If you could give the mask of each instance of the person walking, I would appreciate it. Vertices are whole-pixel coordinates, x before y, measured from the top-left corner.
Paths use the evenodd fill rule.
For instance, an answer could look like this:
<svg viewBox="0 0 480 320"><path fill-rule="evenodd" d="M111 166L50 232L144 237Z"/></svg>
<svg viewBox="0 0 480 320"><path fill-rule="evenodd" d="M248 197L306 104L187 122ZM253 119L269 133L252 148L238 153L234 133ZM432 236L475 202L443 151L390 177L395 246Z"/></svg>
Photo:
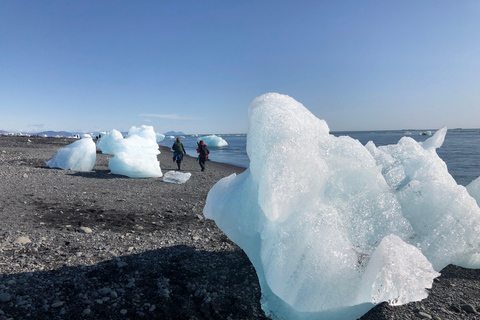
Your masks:
<svg viewBox="0 0 480 320"><path fill-rule="evenodd" d="M205 163L207 159L209 154L209 150L207 145L202 141L204 140L200 140L200 141L198 144L197 153L199 153L199 155L198 160L201 168L201 172L205 170Z"/></svg>
<svg viewBox="0 0 480 320"><path fill-rule="evenodd" d="M173 145L172 146L173 151L174 149L173 161L177 163L178 169L178 171L181 171L181 163L183 159L183 155L186 154L185 148L181 142L180 138L177 138Z"/></svg>

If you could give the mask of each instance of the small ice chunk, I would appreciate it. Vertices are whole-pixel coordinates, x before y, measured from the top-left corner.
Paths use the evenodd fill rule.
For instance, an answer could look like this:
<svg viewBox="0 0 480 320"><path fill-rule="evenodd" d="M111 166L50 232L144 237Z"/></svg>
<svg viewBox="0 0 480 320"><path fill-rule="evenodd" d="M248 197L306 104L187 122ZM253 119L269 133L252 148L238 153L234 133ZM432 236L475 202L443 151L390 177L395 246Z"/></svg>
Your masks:
<svg viewBox="0 0 480 320"><path fill-rule="evenodd" d="M45 163L51 168L60 168L64 170L83 171L91 171L95 165L96 157L96 147L90 135L84 133L81 140L78 140L58 150L56 154L49 160Z"/></svg>
<svg viewBox="0 0 480 320"><path fill-rule="evenodd" d="M182 184L189 180L191 176L191 173L187 172L187 173L175 171L169 171L164 174L163 179L164 182L179 184Z"/></svg>

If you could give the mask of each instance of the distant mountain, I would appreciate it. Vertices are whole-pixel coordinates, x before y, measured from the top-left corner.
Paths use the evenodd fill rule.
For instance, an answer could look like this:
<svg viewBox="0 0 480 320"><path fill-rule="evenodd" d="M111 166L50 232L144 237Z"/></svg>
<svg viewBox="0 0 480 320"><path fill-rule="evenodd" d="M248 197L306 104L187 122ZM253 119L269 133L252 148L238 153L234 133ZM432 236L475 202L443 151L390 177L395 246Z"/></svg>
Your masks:
<svg viewBox="0 0 480 320"><path fill-rule="evenodd" d="M0 134L9 133L7 131L1 130L0 129Z"/></svg>
<svg viewBox="0 0 480 320"><path fill-rule="evenodd" d="M170 131L163 134L166 135L171 135L176 136L185 135L185 133L181 132Z"/></svg>
<svg viewBox="0 0 480 320"><path fill-rule="evenodd" d="M57 136L69 137L73 136L73 134L69 132L63 131L42 131L44 132L39 132L34 134L41 136L39 135L46 135L50 137Z"/></svg>

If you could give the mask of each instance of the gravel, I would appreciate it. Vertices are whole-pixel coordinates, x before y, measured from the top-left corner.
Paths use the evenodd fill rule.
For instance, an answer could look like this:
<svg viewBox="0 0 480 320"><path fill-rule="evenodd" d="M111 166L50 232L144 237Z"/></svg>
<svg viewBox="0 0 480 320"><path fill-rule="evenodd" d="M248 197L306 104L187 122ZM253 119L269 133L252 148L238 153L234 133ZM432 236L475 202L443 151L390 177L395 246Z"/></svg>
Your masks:
<svg viewBox="0 0 480 320"><path fill-rule="evenodd" d="M182 171L193 173L186 184L174 184L163 182L162 178L134 179L118 175L109 174L108 165L109 156L97 152L96 164L92 172L76 172L49 168L44 164L60 148L75 140L64 138L16 137L0 136L0 320L12 319L268 319L260 308L260 288L254 268L243 251L226 237L213 221L204 218L202 212L208 190L220 179L232 173L242 173L244 168L208 161L206 172L202 172L194 157L186 157L182 165ZM428 298L422 301L395 307L381 303L360 319L479 319L480 271L448 266L436 280ZM167 147L160 147L159 159L163 173L177 168Z"/></svg>

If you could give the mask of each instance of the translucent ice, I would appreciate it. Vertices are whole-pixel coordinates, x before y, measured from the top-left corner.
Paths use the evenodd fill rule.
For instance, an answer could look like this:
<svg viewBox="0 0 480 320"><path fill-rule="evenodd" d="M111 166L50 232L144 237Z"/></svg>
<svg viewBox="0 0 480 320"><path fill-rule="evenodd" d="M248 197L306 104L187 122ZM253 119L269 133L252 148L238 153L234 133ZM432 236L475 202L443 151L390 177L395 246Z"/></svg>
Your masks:
<svg viewBox="0 0 480 320"><path fill-rule="evenodd" d="M468 192L476 201L479 206L480 204L480 177L470 183L466 188Z"/></svg>
<svg viewBox="0 0 480 320"><path fill-rule="evenodd" d="M159 143L165 139L165 135L160 133L156 133L156 139L157 143Z"/></svg>
<svg viewBox="0 0 480 320"><path fill-rule="evenodd" d="M475 201L468 193L464 186L458 185L448 171L445 162L437 155L436 151L443 143L447 130L443 128L422 144L409 137L404 137L396 145L382 146L377 149L371 141L366 146L371 152L382 169L383 176L398 200L402 208L403 216L408 219L414 230L414 236L409 242L417 246L432 264L435 270L439 271L449 264L457 264L468 256L477 252L480 244L480 209Z"/></svg>
<svg viewBox="0 0 480 320"><path fill-rule="evenodd" d="M133 178L139 178L162 177L162 174L157 156L160 152L156 140L156 135L152 126L145 126L137 127L133 126L129 131L126 137L121 139L112 139L112 143L109 150L113 151L114 157L109 160L109 167L112 173L123 175Z"/></svg>
<svg viewBox="0 0 480 320"><path fill-rule="evenodd" d="M430 287L439 270L450 263L470 263L479 247L479 208L463 187L458 186L435 151L443 142L446 129L441 130L424 143L417 143L412 139L404 138L397 145L377 148L371 142L365 147L360 142L349 137L336 137L330 134L326 122L318 119L299 103L287 96L272 93L260 96L253 101L249 109L250 126L247 137L247 150L251 166L241 175L232 175L221 180L210 190L204 210L204 216L215 220L218 226L247 253L257 272L262 289L262 306L266 313L274 318L289 319L356 319L375 304L385 301L395 305L426 298L425 288Z"/></svg>
<svg viewBox="0 0 480 320"><path fill-rule="evenodd" d="M169 171L165 173L163 177L163 181L166 182L178 184L182 184L189 180L191 176L191 173L187 173L175 171Z"/></svg>
<svg viewBox="0 0 480 320"><path fill-rule="evenodd" d="M123 140L123 135L118 131L114 129L111 131L107 132L103 132L102 131L101 136L97 142L97 147L101 150L103 154L111 154L111 155L115 154L115 147L118 143L118 142Z"/></svg>
<svg viewBox="0 0 480 320"><path fill-rule="evenodd" d="M54 168L60 168L65 170L82 171L91 171L95 165L96 157L96 147L90 135L84 133L81 140L78 140L58 150L56 154L50 160L46 161L47 166Z"/></svg>
<svg viewBox="0 0 480 320"><path fill-rule="evenodd" d="M218 136L214 135L208 135L210 136L205 136L197 138L197 143L203 140L203 141L207 146L212 147L220 147L227 146L228 144L224 139Z"/></svg>

